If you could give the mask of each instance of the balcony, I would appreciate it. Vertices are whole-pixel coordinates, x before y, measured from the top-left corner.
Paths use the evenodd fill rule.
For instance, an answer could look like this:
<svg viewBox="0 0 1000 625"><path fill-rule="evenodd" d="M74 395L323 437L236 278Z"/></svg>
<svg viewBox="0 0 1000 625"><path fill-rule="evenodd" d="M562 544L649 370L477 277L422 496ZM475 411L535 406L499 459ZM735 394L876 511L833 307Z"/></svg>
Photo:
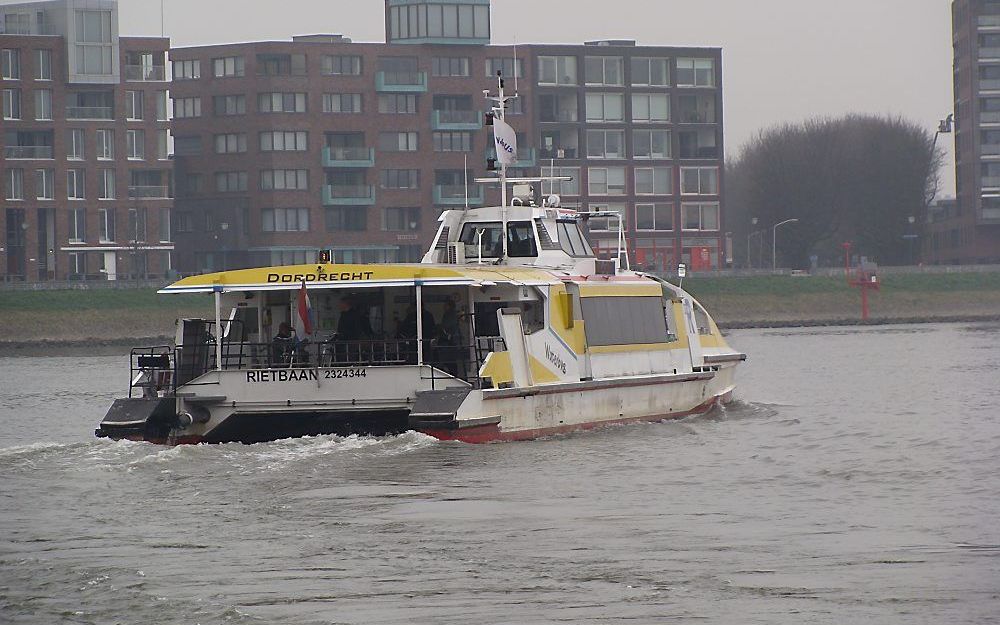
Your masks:
<svg viewBox="0 0 1000 625"><path fill-rule="evenodd" d="M332 168L364 168L373 167L375 163L375 151L373 148L361 147L324 147L322 153L322 163L323 167Z"/></svg>
<svg viewBox="0 0 1000 625"><path fill-rule="evenodd" d="M322 197L323 205L327 206L348 205L356 206L359 205L373 205L375 202L375 194L373 185L324 185L322 189Z"/></svg>
<svg viewBox="0 0 1000 625"><path fill-rule="evenodd" d="M162 185L144 186L130 186L128 188L128 197L131 199L171 199L170 187Z"/></svg>
<svg viewBox="0 0 1000 625"><path fill-rule="evenodd" d="M541 148L539 152L540 156L543 160L556 159L578 159L578 147L567 147L563 148L559 147L552 147L550 148Z"/></svg>
<svg viewBox="0 0 1000 625"><path fill-rule="evenodd" d="M985 111L980 113L979 120L981 124L1000 124L1000 111Z"/></svg>
<svg viewBox="0 0 1000 625"><path fill-rule="evenodd" d="M17 24L7 24L0 22L0 34L13 35L50 36L59 35L54 25L43 22L37 22L33 28L31 25Z"/></svg>
<svg viewBox="0 0 1000 625"><path fill-rule="evenodd" d="M53 159L53 146L14 146L4 146L4 157L7 159Z"/></svg>
<svg viewBox="0 0 1000 625"><path fill-rule="evenodd" d="M980 147L980 154L984 156L1000 156L1000 144L982 144Z"/></svg>
<svg viewBox="0 0 1000 625"><path fill-rule="evenodd" d="M983 47L979 48L979 52L978 57L981 59L1000 59L1000 48L994 47Z"/></svg>
<svg viewBox="0 0 1000 625"><path fill-rule="evenodd" d="M466 202L466 193L468 193L468 201L470 205L480 205L484 202L483 195L483 191L481 186L473 186L467 187L463 185L435 185L433 191L434 203L438 205L460 206L464 206Z"/></svg>
<svg viewBox="0 0 1000 625"><path fill-rule="evenodd" d="M977 25L979 30L983 30L1000 29L1000 15L980 15L977 19Z"/></svg>
<svg viewBox="0 0 1000 625"><path fill-rule="evenodd" d="M479 111L465 110L433 110L432 115L431 122L433 130L442 130L473 131L481 129L483 124L483 115Z"/></svg>
<svg viewBox="0 0 1000 625"><path fill-rule="evenodd" d="M979 91L987 91L1000 90L1000 79L980 79L978 82Z"/></svg>
<svg viewBox="0 0 1000 625"><path fill-rule="evenodd" d="M66 113L67 119L78 120L113 120L113 107L106 107L100 106L96 107L70 106L66 106Z"/></svg>
<svg viewBox="0 0 1000 625"><path fill-rule="evenodd" d="M981 180L981 189L1000 189L1000 176L984 176Z"/></svg>
<svg viewBox="0 0 1000 625"><path fill-rule="evenodd" d="M387 72L381 71L376 73L376 90L380 92L389 92L422 93L427 91L427 76L426 72Z"/></svg>
<svg viewBox="0 0 1000 625"><path fill-rule="evenodd" d="M137 82L154 82L165 81L165 68L162 66L125 65L125 80Z"/></svg>
<svg viewBox="0 0 1000 625"><path fill-rule="evenodd" d="M523 168L532 167L537 164L537 153L535 148L527 147L518 148L515 163L509 167ZM495 150L491 149L487 151L487 158L496 159L496 154Z"/></svg>

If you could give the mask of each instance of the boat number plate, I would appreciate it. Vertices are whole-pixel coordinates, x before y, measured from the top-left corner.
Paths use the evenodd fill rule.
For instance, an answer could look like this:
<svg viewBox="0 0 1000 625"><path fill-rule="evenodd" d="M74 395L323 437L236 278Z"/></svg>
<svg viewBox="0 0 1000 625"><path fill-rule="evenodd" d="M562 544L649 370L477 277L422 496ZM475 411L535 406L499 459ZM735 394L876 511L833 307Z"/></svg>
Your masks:
<svg viewBox="0 0 1000 625"><path fill-rule="evenodd" d="M353 378L360 377L366 377L366 369L362 368L356 368L354 369L330 369L324 371L326 379Z"/></svg>
<svg viewBox="0 0 1000 625"><path fill-rule="evenodd" d="M266 370L255 370L246 372L246 382L251 383L282 382L289 382L311 380L318 380L320 375L325 379L367 378L367 372L366 368L338 368L336 369L325 369L317 371L316 369L288 369Z"/></svg>

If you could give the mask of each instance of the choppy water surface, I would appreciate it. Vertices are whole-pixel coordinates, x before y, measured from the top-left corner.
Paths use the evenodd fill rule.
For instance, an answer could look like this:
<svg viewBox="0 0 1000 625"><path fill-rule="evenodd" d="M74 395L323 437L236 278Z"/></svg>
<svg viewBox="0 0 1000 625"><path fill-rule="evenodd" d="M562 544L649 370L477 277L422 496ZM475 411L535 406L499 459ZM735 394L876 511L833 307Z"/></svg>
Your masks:
<svg viewBox="0 0 1000 625"><path fill-rule="evenodd" d="M412 433L388 439L322 437L261 444L169 448L93 439L92 430L127 377L127 357L0 357L0 623L546 623L550 622L873 623L989 623L1000 617L1000 326L941 325L735 332L730 340L752 356L740 374L739 404L705 418L615 428L537 441L479 446L440 442Z"/></svg>

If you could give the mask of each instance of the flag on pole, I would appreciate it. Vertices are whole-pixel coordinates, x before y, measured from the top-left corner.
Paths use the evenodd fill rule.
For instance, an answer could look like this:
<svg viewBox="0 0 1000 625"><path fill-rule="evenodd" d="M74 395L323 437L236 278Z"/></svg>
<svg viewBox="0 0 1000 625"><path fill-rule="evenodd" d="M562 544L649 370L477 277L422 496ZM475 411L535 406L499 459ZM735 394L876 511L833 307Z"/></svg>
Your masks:
<svg viewBox="0 0 1000 625"><path fill-rule="evenodd" d="M297 314L296 332L303 334L307 336L312 334L314 329L314 322L313 311L307 290L305 281L303 281L298 295Z"/></svg>
<svg viewBox="0 0 1000 625"><path fill-rule="evenodd" d="M509 166L514 165L516 161L517 149L517 143L516 134L513 128L498 117L493 120L493 128L497 157L499 162L504 165Z"/></svg>

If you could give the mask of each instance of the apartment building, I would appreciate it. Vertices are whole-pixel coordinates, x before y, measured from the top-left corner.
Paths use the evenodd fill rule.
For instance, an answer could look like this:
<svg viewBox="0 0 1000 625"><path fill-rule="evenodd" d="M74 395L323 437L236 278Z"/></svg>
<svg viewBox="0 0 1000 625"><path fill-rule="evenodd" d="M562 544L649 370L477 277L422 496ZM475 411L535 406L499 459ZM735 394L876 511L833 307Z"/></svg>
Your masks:
<svg viewBox="0 0 1000 625"><path fill-rule="evenodd" d="M0 247L0 279L11 281L77 280L161 277L171 272L173 246L170 225L173 166L169 153L168 88L166 63L169 39L118 36L118 4L113 0L89 0L85 3L60 0L0 5L0 90L3 108L0 129L0 214L5 222Z"/></svg>
<svg viewBox="0 0 1000 625"><path fill-rule="evenodd" d="M957 202L944 202L930 210L923 247L923 261L934 264L1000 263L1000 2L993 0L955 0L952 5L953 18L956 180Z"/></svg>
<svg viewBox="0 0 1000 625"><path fill-rule="evenodd" d="M507 91L520 95L508 109L508 120L518 133L518 162L510 175L569 174L573 181L544 185L540 193L561 195L563 205L583 211L615 211L622 216L633 261L643 267L666 269L684 261L697 270L725 266L721 187L723 144L721 51L716 48L641 46L628 40L598 41L577 45L492 45L489 0L386 1L386 43L358 43L339 35L310 35L279 41L171 48L177 208L174 221L180 272L192 272L257 265L315 261L318 249L332 249L337 262L402 262L418 260L435 231L441 210L499 202L499 189L473 181L486 174L493 143L490 128L484 126L485 90L495 91L498 71L504 76ZM588 221L591 239L602 255L610 255L618 241L616 219L597 217Z"/></svg>

